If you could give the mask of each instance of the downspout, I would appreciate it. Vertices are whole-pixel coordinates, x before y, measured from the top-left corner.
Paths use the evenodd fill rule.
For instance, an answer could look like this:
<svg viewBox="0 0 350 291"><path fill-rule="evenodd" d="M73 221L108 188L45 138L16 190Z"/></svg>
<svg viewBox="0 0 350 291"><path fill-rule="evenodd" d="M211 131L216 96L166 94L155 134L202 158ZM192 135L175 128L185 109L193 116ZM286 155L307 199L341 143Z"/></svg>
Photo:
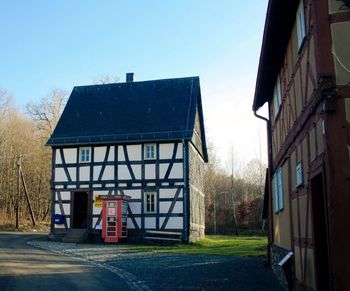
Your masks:
<svg viewBox="0 0 350 291"><path fill-rule="evenodd" d="M271 265L271 246L273 242L273 215L272 198L271 200L272 195L271 178L271 174L273 167L272 145L272 136L271 123L269 119L263 116L257 114L256 110L254 108L254 115L258 118L265 121L266 123L267 128L268 150L268 181L269 203L269 233L268 237L267 254L267 262L270 267Z"/></svg>

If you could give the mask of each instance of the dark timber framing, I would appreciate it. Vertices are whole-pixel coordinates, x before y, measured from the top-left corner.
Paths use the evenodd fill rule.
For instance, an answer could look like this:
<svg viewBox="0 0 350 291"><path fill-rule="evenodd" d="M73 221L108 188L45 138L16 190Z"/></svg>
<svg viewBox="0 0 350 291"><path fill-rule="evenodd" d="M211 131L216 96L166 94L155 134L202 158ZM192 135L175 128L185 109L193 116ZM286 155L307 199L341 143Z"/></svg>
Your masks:
<svg viewBox="0 0 350 291"><path fill-rule="evenodd" d="M196 240L204 237L204 197L201 183L203 174L202 168L208 157L204 128L204 124L199 77L182 78L74 87L60 119L47 144L53 148L52 163L52 215L63 215L66 219L65 225L52 221L50 230L54 233L66 233L74 224L74 192L88 192L87 233L98 234L101 228L101 206L98 195L112 196L119 195L129 196L128 215L128 236L141 237L147 230L182 232L182 241ZM155 213L147 213L145 207L145 195L148 191L154 193L155 205ZM145 159L145 144L155 144L155 159ZM90 161L80 160L80 151L82 147L90 148ZM86 204L83 196L80 204Z"/></svg>

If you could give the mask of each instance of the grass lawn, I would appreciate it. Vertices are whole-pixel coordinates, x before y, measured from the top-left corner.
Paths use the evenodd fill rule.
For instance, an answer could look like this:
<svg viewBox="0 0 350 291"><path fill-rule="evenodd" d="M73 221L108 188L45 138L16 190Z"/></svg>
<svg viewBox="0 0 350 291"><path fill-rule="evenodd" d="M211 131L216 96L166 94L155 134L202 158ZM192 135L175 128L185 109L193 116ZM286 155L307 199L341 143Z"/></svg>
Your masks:
<svg viewBox="0 0 350 291"><path fill-rule="evenodd" d="M238 256L262 256L266 255L267 237L251 236L221 236L207 235L205 239L192 243L180 245L161 246L147 245L130 245L126 248L130 250L150 252L163 253L188 254L208 254L215 255Z"/></svg>

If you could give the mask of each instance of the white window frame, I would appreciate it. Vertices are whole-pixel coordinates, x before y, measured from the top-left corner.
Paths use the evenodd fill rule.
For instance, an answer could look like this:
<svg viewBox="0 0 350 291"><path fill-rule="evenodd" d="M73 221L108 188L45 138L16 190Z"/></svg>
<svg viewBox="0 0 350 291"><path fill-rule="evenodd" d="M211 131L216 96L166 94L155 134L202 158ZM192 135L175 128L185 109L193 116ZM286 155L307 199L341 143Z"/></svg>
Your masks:
<svg viewBox="0 0 350 291"><path fill-rule="evenodd" d="M298 48L299 50L301 46L306 35L305 15L304 8L304 4L303 0L301 0L298 7L296 16L297 34Z"/></svg>
<svg viewBox="0 0 350 291"><path fill-rule="evenodd" d="M274 207L275 213L277 213L283 210L283 179L282 170L283 169L279 168L275 171L275 173L273 177L273 189Z"/></svg>
<svg viewBox="0 0 350 291"><path fill-rule="evenodd" d="M300 161L296 166L296 187L299 187L303 186L303 169L302 164Z"/></svg>
<svg viewBox="0 0 350 291"><path fill-rule="evenodd" d="M156 213L157 211L157 196L156 192L145 192L144 195L144 213ZM152 202L152 198L149 203L147 197L153 197L153 201ZM152 203L153 205L153 210L152 207ZM149 208L147 207L150 206Z"/></svg>
<svg viewBox="0 0 350 291"><path fill-rule="evenodd" d="M274 114L275 118L276 118L280 110L282 102L281 93L281 88L280 77L278 74L274 88L273 98Z"/></svg>
<svg viewBox="0 0 350 291"><path fill-rule="evenodd" d="M157 152L156 144L145 144L144 147L144 159L147 160L155 160L157 155L156 150ZM150 156L148 154L148 150L149 148L153 148L154 149L150 152L154 154Z"/></svg>
<svg viewBox="0 0 350 291"><path fill-rule="evenodd" d="M91 162L91 156L92 150L91 152L91 147L80 147L79 150L79 162L82 163L87 163ZM88 155L85 154L87 153L85 153L88 149ZM86 155L89 158L87 159L86 160Z"/></svg>

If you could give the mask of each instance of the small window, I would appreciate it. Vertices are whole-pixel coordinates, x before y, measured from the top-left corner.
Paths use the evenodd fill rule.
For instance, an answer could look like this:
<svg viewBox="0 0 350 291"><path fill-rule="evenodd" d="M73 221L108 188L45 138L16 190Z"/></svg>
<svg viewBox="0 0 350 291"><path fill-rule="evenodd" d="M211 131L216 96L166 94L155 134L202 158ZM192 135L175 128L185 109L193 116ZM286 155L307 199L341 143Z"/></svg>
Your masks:
<svg viewBox="0 0 350 291"><path fill-rule="evenodd" d="M156 145L154 144L146 144L144 149L144 153L145 159L156 159Z"/></svg>
<svg viewBox="0 0 350 291"><path fill-rule="evenodd" d="M283 190L282 173L282 169L280 168L278 168L275 173L273 177L273 185L274 203L275 213L277 213L283 210Z"/></svg>
<svg viewBox="0 0 350 291"><path fill-rule="evenodd" d="M152 192L148 192L146 193L145 194L145 213L155 213L156 211L156 193Z"/></svg>
<svg viewBox="0 0 350 291"><path fill-rule="evenodd" d="M81 147L80 150L80 161L81 163L85 163L90 162L91 158L91 148L89 147Z"/></svg>
<svg viewBox="0 0 350 291"><path fill-rule="evenodd" d="M276 118L279 112L281 104L281 91L280 78L278 74L276 81L276 83L274 89L273 104L274 108L274 112L275 118Z"/></svg>
<svg viewBox="0 0 350 291"><path fill-rule="evenodd" d="M297 30L297 34L298 48L300 48L306 35L305 22L304 5L303 0L301 0L298 7L297 11L296 20Z"/></svg>
<svg viewBox="0 0 350 291"><path fill-rule="evenodd" d="M296 187L301 187L303 184L303 170L301 162L299 162L296 167Z"/></svg>

